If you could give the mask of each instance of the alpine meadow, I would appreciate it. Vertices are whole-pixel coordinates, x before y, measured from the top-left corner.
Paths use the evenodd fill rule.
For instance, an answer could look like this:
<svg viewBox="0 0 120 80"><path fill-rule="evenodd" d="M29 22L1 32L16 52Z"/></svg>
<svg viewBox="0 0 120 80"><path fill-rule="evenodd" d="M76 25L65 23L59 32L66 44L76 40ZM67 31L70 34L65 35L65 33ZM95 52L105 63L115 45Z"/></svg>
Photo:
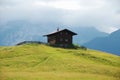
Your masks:
<svg viewBox="0 0 120 80"><path fill-rule="evenodd" d="M120 56L115 55L98 51L87 49L88 50L80 49L68 49L53 47L47 45L41 44L37 44L31 43L33 44L25 44L17 46L14 46L0 47L0 80L120 80Z"/></svg>
<svg viewBox="0 0 120 80"><path fill-rule="evenodd" d="M0 0L0 80L120 80L120 0Z"/></svg>

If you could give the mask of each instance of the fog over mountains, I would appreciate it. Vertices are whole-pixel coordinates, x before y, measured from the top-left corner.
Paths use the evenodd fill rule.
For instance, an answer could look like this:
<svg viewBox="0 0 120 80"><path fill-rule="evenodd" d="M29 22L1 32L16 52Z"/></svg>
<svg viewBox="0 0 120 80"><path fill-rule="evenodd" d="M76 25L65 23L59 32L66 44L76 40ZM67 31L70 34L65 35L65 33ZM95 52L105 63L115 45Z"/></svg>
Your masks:
<svg viewBox="0 0 120 80"><path fill-rule="evenodd" d="M108 36L108 33L102 32L93 27L79 27L71 29L71 30L75 31L78 35L74 37L74 43L76 43L80 45L84 45L83 44L92 40L98 37L103 37Z"/></svg>
<svg viewBox="0 0 120 80"><path fill-rule="evenodd" d="M101 37L109 35L107 33L101 32L93 27L79 27L64 25L57 24L53 24L47 23L49 24L36 23L38 24L27 22L29 21L24 21L20 20L18 21L13 21L9 22L5 25L1 25L0 34L0 45L3 46L7 46L14 45L20 42L25 41L39 41L46 42L46 38L42 36L44 35L51 32L56 31L57 28L59 27L61 29L67 28L77 33L78 35L74 37L74 42L75 44L79 44L82 45L82 44L91 40L97 37Z"/></svg>
<svg viewBox="0 0 120 80"><path fill-rule="evenodd" d="M67 25L55 24L47 23L49 24L36 23L32 23L28 21L20 20L16 21L12 21L7 23L8 24L2 25L0 26L1 30L0 28L0 46L10 46L15 45L20 42L25 41L36 41L47 42L47 39L44 37L42 36L44 35L54 31L59 27L61 29L62 29L66 28L71 30L72 31L77 33L79 35L74 36L73 41L74 44L84 45L85 46L92 49L103 51L115 54L120 55L120 29L110 34L103 32L102 32L98 30L94 27L87 27L89 26L85 27L86 26L82 27L82 26L80 27Z"/></svg>

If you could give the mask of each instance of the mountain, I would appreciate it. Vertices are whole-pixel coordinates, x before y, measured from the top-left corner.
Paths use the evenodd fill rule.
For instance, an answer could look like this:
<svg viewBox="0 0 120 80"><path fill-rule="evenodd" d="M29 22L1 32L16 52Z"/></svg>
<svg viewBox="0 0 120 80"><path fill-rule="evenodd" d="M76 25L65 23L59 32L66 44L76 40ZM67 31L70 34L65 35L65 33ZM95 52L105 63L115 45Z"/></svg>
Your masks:
<svg viewBox="0 0 120 80"><path fill-rule="evenodd" d="M93 27L77 27L71 26L69 27L66 25L67 26L63 25L56 24L46 23L47 24L41 23L34 23L26 21L21 20L17 20L15 21L11 21L7 23L4 25L0 25L0 45L3 46L7 46L14 45L20 42L25 41L39 41L46 42L46 38L43 37L43 35L44 35L51 32L56 30L58 26L61 29L67 28L73 30L71 31L75 31L78 35L74 37L74 42L75 44L79 44L82 45L82 44L91 40L97 37L101 37L109 35L107 33L101 32L96 29Z"/></svg>
<svg viewBox="0 0 120 80"><path fill-rule="evenodd" d="M0 47L0 79L3 80L120 80L120 57L112 54L101 52L93 50L71 49L66 49L51 47L46 45L40 44L26 44L18 46Z"/></svg>
<svg viewBox="0 0 120 80"><path fill-rule="evenodd" d="M25 41L45 41L45 37L44 39L43 36L46 32L51 32L48 30L52 30L53 29L48 29L49 26L55 26L53 25L45 24L47 25L40 24L36 24L25 21L13 21L11 22L10 22L5 25L1 25L0 28L1 28L0 31L0 45L3 46L7 46L14 45L20 42Z"/></svg>
<svg viewBox="0 0 120 80"><path fill-rule="evenodd" d="M88 47L89 48L103 51L111 53L118 55L120 55L120 29L110 34L109 36L105 37L97 38L90 41L84 44L84 46Z"/></svg>
<svg viewBox="0 0 120 80"><path fill-rule="evenodd" d="M93 27L77 27L70 29L72 30L78 34L78 35L74 37L74 42L78 44L82 45L87 42L92 40L98 37L103 37L108 36L108 34L104 32L102 32Z"/></svg>

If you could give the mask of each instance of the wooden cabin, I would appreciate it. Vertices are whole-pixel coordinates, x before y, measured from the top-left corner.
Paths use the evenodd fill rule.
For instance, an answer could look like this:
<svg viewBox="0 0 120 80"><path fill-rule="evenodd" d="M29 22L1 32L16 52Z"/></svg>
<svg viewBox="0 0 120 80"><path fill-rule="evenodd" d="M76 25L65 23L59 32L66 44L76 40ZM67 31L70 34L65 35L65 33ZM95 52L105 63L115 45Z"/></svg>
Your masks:
<svg viewBox="0 0 120 80"><path fill-rule="evenodd" d="M73 40L73 36L76 35L77 35L77 34L67 29L59 30L58 28L57 31L43 36L47 36L47 40L50 45L57 45L61 47L67 47L72 44Z"/></svg>

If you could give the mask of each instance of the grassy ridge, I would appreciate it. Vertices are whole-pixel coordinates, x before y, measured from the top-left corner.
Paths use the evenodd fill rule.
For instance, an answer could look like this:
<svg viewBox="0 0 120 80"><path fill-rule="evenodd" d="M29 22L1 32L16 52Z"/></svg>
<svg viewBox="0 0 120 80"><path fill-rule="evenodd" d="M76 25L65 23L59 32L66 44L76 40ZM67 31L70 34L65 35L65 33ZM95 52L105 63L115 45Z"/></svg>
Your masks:
<svg viewBox="0 0 120 80"><path fill-rule="evenodd" d="M17 46L9 47L0 47L0 78L3 80L74 80L72 79L77 80L120 80L120 57L115 55L110 54L92 50L87 50L87 51L79 49L75 50L76 49L67 49L55 48L44 45L32 44L28 44L26 45Z"/></svg>

